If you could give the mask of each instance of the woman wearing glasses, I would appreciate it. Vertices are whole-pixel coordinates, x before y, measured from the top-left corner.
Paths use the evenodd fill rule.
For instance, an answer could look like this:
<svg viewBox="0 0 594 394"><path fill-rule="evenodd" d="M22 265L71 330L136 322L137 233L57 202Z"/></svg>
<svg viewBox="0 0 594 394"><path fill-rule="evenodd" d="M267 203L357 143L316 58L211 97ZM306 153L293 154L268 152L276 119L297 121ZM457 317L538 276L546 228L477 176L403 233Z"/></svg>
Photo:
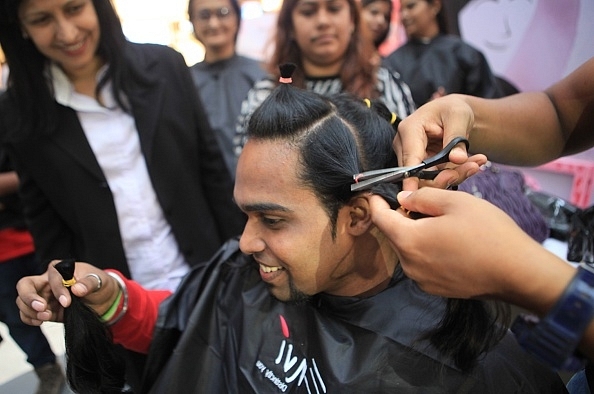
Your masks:
<svg viewBox="0 0 594 394"><path fill-rule="evenodd" d="M256 60L238 55L236 51L236 41L241 21L240 6L236 0L190 0L188 7L189 18L193 25L195 37L203 44L205 51L204 61L197 63L190 68L195 85L202 100L210 123L218 141L230 172L234 176L237 159L234 152L233 143L236 121L240 112L241 104L248 92L255 82L263 78L265 73Z"/></svg>

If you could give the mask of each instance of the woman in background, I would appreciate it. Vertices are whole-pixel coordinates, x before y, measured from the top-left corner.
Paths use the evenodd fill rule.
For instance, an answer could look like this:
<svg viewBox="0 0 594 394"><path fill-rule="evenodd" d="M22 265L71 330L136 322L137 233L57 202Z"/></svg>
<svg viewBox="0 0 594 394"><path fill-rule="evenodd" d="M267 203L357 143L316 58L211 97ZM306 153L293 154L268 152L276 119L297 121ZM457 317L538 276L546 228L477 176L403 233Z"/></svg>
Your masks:
<svg viewBox="0 0 594 394"><path fill-rule="evenodd" d="M375 48L378 49L382 43L386 40L390 30L390 25L393 8L392 0L361 0L361 16L363 21L367 26L371 34Z"/></svg>
<svg viewBox="0 0 594 394"><path fill-rule="evenodd" d="M419 106L434 98L453 93L460 93L489 98L501 97L497 82L483 54L457 37L447 34L446 21L441 0L401 0L400 18L408 39L406 43L385 58L384 65L400 73L401 77L410 87L415 104Z"/></svg>
<svg viewBox="0 0 594 394"><path fill-rule="evenodd" d="M274 52L268 63L268 70L271 76L258 82L250 91L246 100L242 105L236 137L236 154L240 153L245 140L245 131L250 115L264 100L278 83L278 65L289 62L298 65L292 79L294 85L326 96L345 91L362 98L377 98L402 119L415 109L408 87L400 79L396 73L378 65L374 60L376 51L362 25L358 1L352 0L285 0L278 15Z"/></svg>
<svg viewBox="0 0 594 394"><path fill-rule="evenodd" d="M250 88L259 80L267 75L257 60L236 54L236 42L241 20L241 10L237 0L190 0L188 6L188 14L193 26L195 38L203 44L205 51L204 60L190 67L190 71L208 117L211 126L219 144L227 166L234 178L238 158L234 155L233 140L237 118L240 112L241 104Z"/></svg>

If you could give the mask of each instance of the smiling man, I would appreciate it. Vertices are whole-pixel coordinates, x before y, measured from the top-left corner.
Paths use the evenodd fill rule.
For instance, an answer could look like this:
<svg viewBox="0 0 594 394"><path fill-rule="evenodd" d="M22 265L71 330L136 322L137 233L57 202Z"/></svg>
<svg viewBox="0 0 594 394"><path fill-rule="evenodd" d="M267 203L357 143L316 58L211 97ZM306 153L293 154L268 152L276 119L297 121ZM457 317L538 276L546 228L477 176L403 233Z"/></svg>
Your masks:
<svg viewBox="0 0 594 394"><path fill-rule="evenodd" d="M191 272L174 295L146 291L128 279L119 291L115 278L87 264L77 264L78 283L70 288L111 325L114 341L136 351L150 352L142 392L165 393L195 392L218 393L339 393L497 392L556 393L565 391L559 376L526 356L506 329L498 325L484 302L449 300L424 294L399 268L397 253L373 223L369 200L375 192L388 195L398 189L351 192L352 174L397 165L391 146L394 131L388 120L391 116L384 105L373 103L371 110L360 100L342 96L330 99L286 85L278 86L252 116L248 130L249 137L239 160L234 197L239 207L249 216L240 241L230 240L209 263ZM68 306L69 296L55 270L50 268L45 276L26 278L20 282L18 303L25 321L34 324L60 316L59 298ZM48 281L55 295L44 300L35 289L47 289ZM88 274L99 275L103 284L97 291L97 279Z"/></svg>

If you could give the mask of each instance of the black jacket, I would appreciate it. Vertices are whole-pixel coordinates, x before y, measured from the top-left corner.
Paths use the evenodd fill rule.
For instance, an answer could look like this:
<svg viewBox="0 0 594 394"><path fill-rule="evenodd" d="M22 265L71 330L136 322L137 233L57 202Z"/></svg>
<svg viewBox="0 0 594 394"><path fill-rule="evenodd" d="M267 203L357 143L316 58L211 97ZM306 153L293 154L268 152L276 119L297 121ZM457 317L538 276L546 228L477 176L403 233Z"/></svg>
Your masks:
<svg viewBox="0 0 594 394"><path fill-rule="evenodd" d="M191 265L208 260L225 240L241 233L245 219L232 200L232 181L197 95L187 66L179 53L165 46L130 43L125 54L141 68L145 77L152 81L150 87L134 86L128 97L139 134L141 147L157 197L182 252ZM33 235L38 253L42 259L73 257L80 261L88 261L101 268L116 268L126 275L130 275L125 256L112 195L103 173L90 147L74 110L55 103L59 118L58 127L51 136L31 136L23 141L7 141L7 147L21 180L21 193L28 225ZM13 104L5 93L0 100L0 135L5 134L6 124L16 124L8 119L14 111Z"/></svg>
<svg viewBox="0 0 594 394"><path fill-rule="evenodd" d="M382 61L385 66L399 73L403 81L409 86L417 108L430 100L439 87L445 88L447 94L458 93L487 98L495 98L503 95L484 55L479 51L458 37L446 35L439 35L427 43L412 39L397 49Z"/></svg>
<svg viewBox="0 0 594 394"><path fill-rule="evenodd" d="M11 193L11 194L0 196L0 229L11 228L17 228L22 229L26 228L25 222L22 210L22 205L18 193ZM14 171L7 154L4 150L0 149L0 173L10 172Z"/></svg>

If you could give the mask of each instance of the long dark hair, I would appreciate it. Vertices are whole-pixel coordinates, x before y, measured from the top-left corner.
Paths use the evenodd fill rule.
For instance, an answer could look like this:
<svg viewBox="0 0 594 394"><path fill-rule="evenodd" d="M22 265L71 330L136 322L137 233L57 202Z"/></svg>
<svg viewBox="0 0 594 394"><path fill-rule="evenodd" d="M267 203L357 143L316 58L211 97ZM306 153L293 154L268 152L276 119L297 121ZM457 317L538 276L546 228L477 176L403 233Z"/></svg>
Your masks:
<svg viewBox="0 0 594 394"><path fill-rule="evenodd" d="M125 362L118 354L112 342L112 336L107 326L101 321L99 316L80 299L71 293L71 306L64 309L64 326L68 384L75 393L94 394L116 394L125 392ZM67 259L57 263L55 267L66 282L70 282L74 279L75 263L74 259Z"/></svg>
<svg viewBox="0 0 594 394"><path fill-rule="evenodd" d="M359 99L347 94L326 98L314 93L283 84L275 89L253 114L248 125L248 139L267 140L284 140L296 147L300 158L299 179L313 190L328 214L332 224L332 235L335 236L336 224L339 209L350 201L354 196L350 189L353 174L397 165L396 157L392 149L392 141L396 132L390 121L392 115L382 102L374 101L370 103L371 110ZM448 299L443 320L433 329L419 336L429 340L443 355L453 360L460 369L467 370L475 364L481 354L487 351L502 338L509 323L509 312L503 304L492 305L482 301L470 300ZM394 193L400 189L400 185L395 185ZM282 75L290 72L283 68Z"/></svg>
<svg viewBox="0 0 594 394"><path fill-rule="evenodd" d="M376 88L376 66L370 61L374 54L374 47L368 43L370 38L361 33L362 27L359 2L355 0L347 0L354 28L349 45L345 54L343 63L340 72L340 77L344 91L350 92L362 98L367 97L374 98L379 95ZM278 77L278 64L289 63L297 64L298 68L293 78L294 85L303 88L305 83L303 71L302 56L301 50L293 38L293 28L292 13L299 0L284 0L278 16L274 42L274 51L267 65L268 70L270 74Z"/></svg>
<svg viewBox="0 0 594 394"><path fill-rule="evenodd" d="M23 36L18 15L19 8L23 0L3 0L0 10L0 45L3 49L10 69L8 81L8 98L14 103L13 107L18 113L13 117L18 122L10 128L12 132L27 133L51 133L56 126L57 116L54 97L45 75L45 70L48 60L35 46L31 40ZM97 15L101 33L97 54L110 66L98 84L96 95L109 79L112 83L112 92L119 106L129 112L124 97L133 82L143 82L142 78L129 61L125 53L126 40L118 16L109 0L91 0Z"/></svg>

